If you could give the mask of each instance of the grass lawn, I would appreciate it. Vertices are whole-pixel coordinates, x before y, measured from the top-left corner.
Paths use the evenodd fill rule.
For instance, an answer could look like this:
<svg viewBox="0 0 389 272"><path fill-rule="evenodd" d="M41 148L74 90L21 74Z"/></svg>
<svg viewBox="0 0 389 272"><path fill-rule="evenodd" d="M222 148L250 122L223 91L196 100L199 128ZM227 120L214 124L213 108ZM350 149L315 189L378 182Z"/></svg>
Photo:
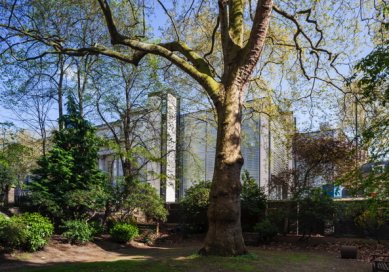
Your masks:
<svg viewBox="0 0 389 272"><path fill-rule="evenodd" d="M335 256L324 253L316 252L266 250L255 248L251 248L248 255L236 257L205 257L189 253L175 249L165 256L162 250L161 255L139 256L131 260L124 260L101 262L67 263L39 264L33 266L27 262L21 267L16 267L9 271L16 271L20 272L29 271L62 272L73 271L80 272L87 271L96 272L111 271L115 272L126 271L136 272L159 271L202 271L206 272L221 271L258 271L280 272L285 271L289 272L336 271L353 272L372 271L369 264L354 260L343 260Z"/></svg>

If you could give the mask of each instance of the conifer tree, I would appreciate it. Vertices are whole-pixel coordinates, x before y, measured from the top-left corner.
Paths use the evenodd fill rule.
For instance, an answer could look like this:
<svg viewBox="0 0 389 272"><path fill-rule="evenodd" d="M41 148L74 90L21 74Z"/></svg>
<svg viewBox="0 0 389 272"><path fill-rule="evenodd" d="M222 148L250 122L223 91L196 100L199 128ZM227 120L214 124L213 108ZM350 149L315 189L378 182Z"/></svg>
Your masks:
<svg viewBox="0 0 389 272"><path fill-rule="evenodd" d="M86 219L92 216L95 212L104 207L106 196L106 183L105 175L98 168L98 151L100 142L91 124L83 118L73 98L74 97L68 96L67 110L68 114L63 116L64 129L54 132L53 141L53 146L46 156L42 157L38 162L39 168L35 170L35 178L30 186L32 204L36 206L41 212L45 213L55 219Z"/></svg>

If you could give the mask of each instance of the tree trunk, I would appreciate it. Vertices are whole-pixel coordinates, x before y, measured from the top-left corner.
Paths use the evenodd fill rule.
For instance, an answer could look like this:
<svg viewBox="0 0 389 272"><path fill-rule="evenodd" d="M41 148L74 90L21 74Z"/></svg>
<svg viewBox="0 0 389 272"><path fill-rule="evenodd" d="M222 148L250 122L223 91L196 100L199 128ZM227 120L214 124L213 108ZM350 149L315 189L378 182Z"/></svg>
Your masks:
<svg viewBox="0 0 389 272"><path fill-rule="evenodd" d="M240 100L241 88L234 85L232 87L226 88L224 104L220 106L216 106L218 115L218 126L216 152L214 174L210 194L210 205L208 209L208 231L203 247L198 253L208 255L231 256L241 255L246 253L245 245L242 234L241 223L240 195L241 189L240 175L243 162L240 145L241 127L241 114L242 104Z"/></svg>
<svg viewBox="0 0 389 272"><path fill-rule="evenodd" d="M11 187L8 183L6 186L5 184L4 193L4 197L3 202L5 207L8 207L9 205L9 194Z"/></svg>
<svg viewBox="0 0 389 272"><path fill-rule="evenodd" d="M46 135L45 131L41 134L43 135L42 138L42 154L44 158L46 155L46 141L47 143Z"/></svg>
<svg viewBox="0 0 389 272"><path fill-rule="evenodd" d="M58 90L57 88L58 94L57 92L58 98L58 114L59 130L61 130L64 128L63 119L62 121L63 115L63 81L65 72L64 67L64 62L62 54L60 54L59 57L59 73Z"/></svg>
<svg viewBox="0 0 389 272"><path fill-rule="evenodd" d="M131 184L133 180L132 169L132 164L129 160L128 158L124 158L122 165L123 171L123 175L125 179L126 185L127 185ZM127 153L128 153L127 149L126 152Z"/></svg>

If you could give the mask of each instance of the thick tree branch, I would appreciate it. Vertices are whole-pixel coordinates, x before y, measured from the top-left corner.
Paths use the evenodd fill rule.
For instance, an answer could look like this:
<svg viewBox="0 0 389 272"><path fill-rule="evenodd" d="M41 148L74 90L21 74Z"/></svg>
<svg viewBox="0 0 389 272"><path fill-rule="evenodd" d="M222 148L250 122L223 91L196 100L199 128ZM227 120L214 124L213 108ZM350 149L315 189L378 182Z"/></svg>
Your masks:
<svg viewBox="0 0 389 272"><path fill-rule="evenodd" d="M186 57L199 71L208 75L208 76L212 76L212 73L208 63L207 63L205 59L191 49L189 46L182 42L176 41L178 42L173 42L161 44L160 45L169 50L173 52L176 51L180 53Z"/></svg>
<svg viewBox="0 0 389 272"><path fill-rule="evenodd" d="M98 55L102 55L110 57L129 63L136 65L138 65L141 60L146 54L147 53L141 52L135 52L134 54L130 55L118 52L119 51L109 49L105 47L100 45L97 45L93 47L79 48L76 49L72 48L59 48L59 51L56 53L62 53L67 55L76 56ZM56 52L51 52L54 53Z"/></svg>
<svg viewBox="0 0 389 272"><path fill-rule="evenodd" d="M227 0L220 0L218 1L219 9L220 27L221 37L221 42L223 54L223 56L227 56L228 55L229 47L230 40L228 30L229 26L228 19L227 4ZM226 60L224 60L224 71L226 72L228 68L228 65Z"/></svg>
<svg viewBox="0 0 389 272"><path fill-rule="evenodd" d="M201 85L205 89L216 104L220 102L219 94L220 84L213 78L210 66L201 56L196 53L185 44L180 42L174 42L162 44L153 44L142 42L134 38L124 36L119 33L115 25L109 5L106 0L98 0L104 16L111 38L111 42L114 46L120 44L129 47L135 51L133 54L125 54L113 49L98 45L90 47L78 48L68 48L62 45L64 41L56 36L43 36L35 30L20 29L6 25L0 25L0 27L7 29L14 32L18 35L31 38L45 45L54 49L53 51L48 50L35 56L24 59L22 60L28 60L41 58L48 54L65 54L75 56L98 55L103 55L121 60L132 64L137 65L146 54L152 54L160 56L170 61L187 73ZM187 60L175 53L173 52L178 52L184 56Z"/></svg>
<svg viewBox="0 0 389 272"><path fill-rule="evenodd" d="M211 71L207 62L186 45L179 42L175 42L163 44L152 44L139 41L130 37L126 37L120 34L119 33L115 25L109 5L106 0L98 0L107 24L111 38L112 45L119 44L127 46L137 51L143 52L145 54L152 54L160 56L170 61L187 73L201 85L208 93L217 105L220 101L219 94L220 84L213 79L211 75ZM173 48L188 58L189 62L174 53Z"/></svg>
<svg viewBox="0 0 389 272"><path fill-rule="evenodd" d="M115 44L117 40L121 38L121 36L118 31L114 22L111 10L107 1L108 0L98 0L100 6L104 16L106 23L111 39L112 44Z"/></svg>
<svg viewBox="0 0 389 272"><path fill-rule="evenodd" d="M130 47L133 49L163 57L168 60L187 73L201 85L205 89L216 104L220 103L220 99L219 94L220 84L214 80L212 76L210 76L210 68L204 59L184 44L179 42L175 42L162 44L150 44L128 38L125 38L119 43ZM187 57L189 61L193 63L193 65L173 52L174 49Z"/></svg>
<svg viewBox="0 0 389 272"><path fill-rule="evenodd" d="M229 34L232 40L236 46L241 47L242 47L243 39L243 13L244 5L243 0L229 0Z"/></svg>
<svg viewBox="0 0 389 272"><path fill-rule="evenodd" d="M32 30L25 30L12 27L5 25L0 24L0 27L10 30L16 33L25 37L28 37L45 45L54 49L54 51L48 50L37 55L24 58L17 57L13 53L12 56L18 61L35 60L43 57L49 54L58 54L63 53L69 55L75 56L98 55L103 55L121 60L136 65L138 65L140 61L147 53L141 51L137 51L131 55L126 54L119 52L115 50L112 50L100 45L96 45L92 47L78 48L77 49L71 48L66 48L62 46L62 41L55 36L42 36Z"/></svg>
<svg viewBox="0 0 389 272"><path fill-rule="evenodd" d="M273 2L272 0L263 0L258 2L255 14L255 16L252 28L248 42L244 48L243 48L241 60L242 68L239 69L238 83L242 84L242 85L246 83L253 70L259 59L262 52L264 46L271 14Z"/></svg>

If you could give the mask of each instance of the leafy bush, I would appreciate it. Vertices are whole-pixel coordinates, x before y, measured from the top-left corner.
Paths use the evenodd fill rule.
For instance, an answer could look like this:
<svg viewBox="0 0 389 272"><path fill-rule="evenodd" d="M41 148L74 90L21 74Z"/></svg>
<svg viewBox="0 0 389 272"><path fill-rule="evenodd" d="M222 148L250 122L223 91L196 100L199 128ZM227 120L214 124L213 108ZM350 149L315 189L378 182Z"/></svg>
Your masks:
<svg viewBox="0 0 389 272"><path fill-rule="evenodd" d="M53 233L54 228L52 223L46 218L37 213L26 213L19 216L15 216L9 219L4 220L0 218L0 241L3 246L8 250L19 249L23 248L29 251L36 251L44 247L47 243Z"/></svg>
<svg viewBox="0 0 389 272"><path fill-rule="evenodd" d="M303 234L322 233L324 232L324 225L326 220L332 220L335 211L335 207L331 198L325 192L320 189L312 189L306 197L300 200L299 214L298 215L300 229L302 230Z"/></svg>
<svg viewBox="0 0 389 272"><path fill-rule="evenodd" d="M258 185L253 177L249 173L246 169L242 175L242 181L241 204L241 218L242 226L244 230L251 231L253 227L259 220L259 218L264 216L266 207L266 196L264 192Z"/></svg>
<svg viewBox="0 0 389 272"><path fill-rule="evenodd" d="M67 239L68 242L75 244L84 244L92 240L93 229L87 222L80 220L67 220L69 221L65 221L63 226L61 227L65 230L62 234L63 237Z"/></svg>
<svg viewBox="0 0 389 272"><path fill-rule="evenodd" d="M201 181L193 184L193 186L186 190L185 196L183 198L180 203L183 213L183 218L185 222L191 225L192 229L196 232L202 232L206 230L207 224L207 211L209 204L209 196L211 185L211 181Z"/></svg>
<svg viewBox="0 0 389 272"><path fill-rule="evenodd" d="M246 169L242 175L242 182L241 203L242 209L245 209L253 214L257 214L264 213L266 206L266 196L264 192L258 185L253 177L249 173Z"/></svg>
<svg viewBox="0 0 389 272"><path fill-rule="evenodd" d="M137 236L139 234L137 226L125 223L117 223L111 228L110 233L113 240L120 243L125 243L131 240Z"/></svg>
<svg viewBox="0 0 389 272"><path fill-rule="evenodd" d="M144 182L133 182L130 188L131 192L125 200L124 205L124 209L130 211L130 214L134 214L137 209L141 210L148 218L160 221L166 221L168 212L164 206L164 203L155 189L151 184Z"/></svg>
<svg viewBox="0 0 389 272"><path fill-rule="evenodd" d="M135 180L128 181L124 177L116 178L116 185L109 188L111 198L109 202L111 205L110 209L112 213L119 212L123 215L119 220L121 221L126 220L133 220L136 214L137 214L141 211L149 220L153 220L165 222L168 214L163 201L153 186L146 182L142 182Z"/></svg>
<svg viewBox="0 0 389 272"><path fill-rule="evenodd" d="M124 223L132 225L136 225L137 223L136 218L135 218L131 216L120 216L112 215L106 220L106 224L105 224L108 231L108 232L117 224Z"/></svg>
<svg viewBox="0 0 389 272"><path fill-rule="evenodd" d="M92 236L96 236L100 235L104 233L104 226L101 222L97 221L92 221L88 223L90 228L91 228L92 232Z"/></svg>
<svg viewBox="0 0 389 272"><path fill-rule="evenodd" d="M388 204L384 202L380 202L376 203L371 201L367 207L358 215L354 219L355 224L362 230L364 234L375 238L379 240L380 232L384 226L389 220L387 214L387 210L389 209Z"/></svg>
<svg viewBox="0 0 389 272"><path fill-rule="evenodd" d="M259 234L259 241L264 243L268 243L272 241L278 233L277 226L270 221L270 220L266 218L261 222L255 225L254 230L256 232Z"/></svg>
<svg viewBox="0 0 389 272"><path fill-rule="evenodd" d="M54 230L54 226L53 225L48 218L44 217L37 213L24 213L19 219L23 223L24 223L27 229L27 240L25 246L30 251L37 251L45 246L52 235Z"/></svg>
<svg viewBox="0 0 389 272"><path fill-rule="evenodd" d="M26 227L22 222L9 219L8 222L4 221L3 220L2 226L0 229L0 245L5 248L4 249L12 251L12 250L17 249L21 249L25 244L27 240L28 235Z"/></svg>
<svg viewBox="0 0 389 272"><path fill-rule="evenodd" d="M284 205L281 207L273 209L273 208L268 209L266 217L269 221L277 227L278 234L279 233L280 233L284 235L288 234L290 232L291 222L292 222L296 219L296 215L297 211L294 208L296 207L294 202L284 202Z"/></svg>
<svg viewBox="0 0 389 272"><path fill-rule="evenodd" d="M5 215L1 213L0 214L0 229L4 226L8 224L9 219L10 218Z"/></svg>

